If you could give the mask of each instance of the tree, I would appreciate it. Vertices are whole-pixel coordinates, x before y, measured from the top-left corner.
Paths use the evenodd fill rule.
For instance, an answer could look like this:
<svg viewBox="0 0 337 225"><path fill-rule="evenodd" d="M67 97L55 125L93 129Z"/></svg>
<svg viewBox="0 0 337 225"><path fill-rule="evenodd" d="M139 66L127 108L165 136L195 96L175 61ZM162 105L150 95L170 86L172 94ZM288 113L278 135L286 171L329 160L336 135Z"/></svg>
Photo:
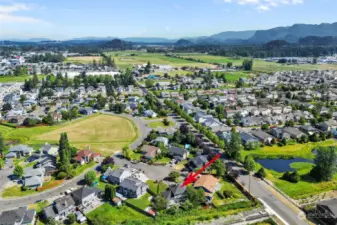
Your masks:
<svg viewBox="0 0 337 225"><path fill-rule="evenodd" d="M115 162L114 163L114 158L110 156L108 156L104 158L102 162L102 165L111 164L113 165Z"/></svg>
<svg viewBox="0 0 337 225"><path fill-rule="evenodd" d="M250 172L253 172L255 169L255 163L254 159L251 155L247 155L249 156L246 156L244 163L244 168Z"/></svg>
<svg viewBox="0 0 337 225"><path fill-rule="evenodd" d="M253 60L251 59L245 59L242 64L243 69L246 71L251 71L253 67Z"/></svg>
<svg viewBox="0 0 337 225"><path fill-rule="evenodd" d="M267 124L263 124L261 127L262 130L267 131L269 129L269 125Z"/></svg>
<svg viewBox="0 0 337 225"><path fill-rule="evenodd" d="M179 178L180 175L179 172L175 171L174 171L170 172L170 173L168 177L173 181L174 181L178 180L176 179Z"/></svg>
<svg viewBox="0 0 337 225"><path fill-rule="evenodd" d="M132 156L133 153L128 146L124 146L126 147L123 147L122 152L123 157L129 160L133 157Z"/></svg>
<svg viewBox="0 0 337 225"><path fill-rule="evenodd" d="M167 201L165 197L161 195L158 195L154 197L152 201L152 205L155 210L160 211L166 209L168 201Z"/></svg>
<svg viewBox="0 0 337 225"><path fill-rule="evenodd" d="M116 189L113 185L109 184L108 183L105 187L104 197L106 201L109 201L116 196Z"/></svg>
<svg viewBox="0 0 337 225"><path fill-rule="evenodd" d="M239 152L241 148L241 139L239 133L234 129L232 129L231 135L231 139L229 143L228 144L227 148L227 152L230 157L234 159L239 159L240 154Z"/></svg>
<svg viewBox="0 0 337 225"><path fill-rule="evenodd" d="M14 169L13 173L17 178L21 178L23 176L24 172L23 167L19 166L21 165L16 165Z"/></svg>
<svg viewBox="0 0 337 225"><path fill-rule="evenodd" d="M154 80L150 79L146 79L145 84L146 87L148 88L152 88L154 86L155 82Z"/></svg>
<svg viewBox="0 0 337 225"><path fill-rule="evenodd" d="M234 194L233 191L229 190L224 190L223 193L224 197L227 198L231 198L233 195Z"/></svg>
<svg viewBox="0 0 337 225"><path fill-rule="evenodd" d="M96 179L96 175L95 171L90 171L86 173L84 177L85 182L89 185L92 185Z"/></svg>
<svg viewBox="0 0 337 225"><path fill-rule="evenodd" d="M3 156L4 152L6 149L4 142L4 140L1 132L0 135L0 155Z"/></svg>
<svg viewBox="0 0 337 225"><path fill-rule="evenodd" d="M58 150L60 158L60 164L63 165L70 164L70 159L71 155L69 149L70 151L69 143L67 135L67 133L61 133L61 136L59 142L59 150Z"/></svg>
<svg viewBox="0 0 337 225"><path fill-rule="evenodd" d="M299 179L300 181L300 176L297 171L295 171L291 173L288 170L287 172L283 174L282 179L286 180L293 183L298 183Z"/></svg>
<svg viewBox="0 0 337 225"><path fill-rule="evenodd" d="M164 118L163 121L162 121L165 126L169 126L170 124L169 120L166 118Z"/></svg>
<svg viewBox="0 0 337 225"><path fill-rule="evenodd" d="M187 186L186 193L187 191L187 197L188 199L195 207L201 204L205 203L206 199L205 198L205 193L203 189L195 189L195 188L191 186Z"/></svg>
<svg viewBox="0 0 337 225"><path fill-rule="evenodd" d="M212 164L211 164L210 168L211 170L215 170L216 172L216 176L219 177L223 177L225 175L226 171L226 169L223 162L221 160L217 160Z"/></svg>
<svg viewBox="0 0 337 225"><path fill-rule="evenodd" d="M181 206L181 208L185 211L189 211L189 210L193 209L194 206L193 205L189 200L186 200Z"/></svg>
<svg viewBox="0 0 337 225"><path fill-rule="evenodd" d="M333 176L336 171L336 162L337 158L336 147L335 147L329 146L331 147L318 147L314 162L315 162L315 167L310 171L310 175L319 181L328 181L332 180Z"/></svg>
<svg viewBox="0 0 337 225"><path fill-rule="evenodd" d="M0 169L1 171L4 167L5 166L5 162L3 158L0 158Z"/></svg>
<svg viewBox="0 0 337 225"><path fill-rule="evenodd" d="M232 62L228 62L227 65L228 68L231 68L233 64Z"/></svg>
<svg viewBox="0 0 337 225"><path fill-rule="evenodd" d="M76 222L76 216L72 213L68 215L67 218L67 222L66 220L67 224L72 224Z"/></svg>
<svg viewBox="0 0 337 225"><path fill-rule="evenodd" d="M56 221L54 221L56 220L50 217L48 218L47 219L45 223L45 225L57 225Z"/></svg>
<svg viewBox="0 0 337 225"><path fill-rule="evenodd" d="M11 104L7 103L5 103L2 107L2 111L4 111L4 112L12 110L12 108Z"/></svg>
<svg viewBox="0 0 337 225"><path fill-rule="evenodd" d="M55 122L53 116L52 117L51 113L47 113L49 114L42 119L42 123L47 124L50 126L54 125Z"/></svg>
<svg viewBox="0 0 337 225"><path fill-rule="evenodd" d="M258 170L257 175L258 177L262 179L266 177L267 175L264 168L262 167Z"/></svg>

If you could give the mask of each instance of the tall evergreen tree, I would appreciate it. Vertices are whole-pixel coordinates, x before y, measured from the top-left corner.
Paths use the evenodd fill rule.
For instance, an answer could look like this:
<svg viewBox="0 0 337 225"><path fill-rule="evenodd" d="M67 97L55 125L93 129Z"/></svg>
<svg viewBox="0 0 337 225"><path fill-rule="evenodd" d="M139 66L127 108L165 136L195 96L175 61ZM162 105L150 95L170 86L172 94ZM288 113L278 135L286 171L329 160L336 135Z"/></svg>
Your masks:
<svg viewBox="0 0 337 225"><path fill-rule="evenodd" d="M2 157L5 150L5 147L4 140L1 132L0 135L0 154Z"/></svg>

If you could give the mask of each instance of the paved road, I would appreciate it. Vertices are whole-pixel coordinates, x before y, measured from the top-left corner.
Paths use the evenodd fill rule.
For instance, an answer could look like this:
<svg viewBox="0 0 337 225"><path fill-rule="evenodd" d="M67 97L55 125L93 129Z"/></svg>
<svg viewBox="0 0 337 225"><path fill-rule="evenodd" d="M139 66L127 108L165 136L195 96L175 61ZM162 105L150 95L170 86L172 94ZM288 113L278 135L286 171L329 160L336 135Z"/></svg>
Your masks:
<svg viewBox="0 0 337 225"><path fill-rule="evenodd" d="M150 165L143 163L139 163L133 164L129 162L131 161L114 156L115 164L116 165L123 166L126 164L130 166L130 168L133 168L144 171L145 175L147 175L148 178L152 180L163 180L163 178L167 177L169 173L173 170L173 168L168 166L160 166Z"/></svg>
<svg viewBox="0 0 337 225"><path fill-rule="evenodd" d="M84 179L84 176L87 171L94 169L97 165L95 167L87 169L85 172L71 180L67 181L62 185L60 186L35 195L24 197L18 198L4 199L0 199L0 211L6 210L14 208L26 206L41 200L45 200L59 196L67 190L72 187L76 188L81 186L80 181Z"/></svg>

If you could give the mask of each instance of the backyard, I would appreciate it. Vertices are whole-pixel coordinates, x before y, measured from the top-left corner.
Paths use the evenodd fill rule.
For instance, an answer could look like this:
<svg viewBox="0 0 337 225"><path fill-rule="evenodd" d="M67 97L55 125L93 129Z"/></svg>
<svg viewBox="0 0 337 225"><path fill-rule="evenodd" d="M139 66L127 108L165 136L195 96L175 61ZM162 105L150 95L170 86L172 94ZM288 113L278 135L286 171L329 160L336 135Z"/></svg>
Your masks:
<svg viewBox="0 0 337 225"><path fill-rule="evenodd" d="M148 124L149 127L153 129L160 128L167 128L171 127L175 125L174 122L170 121L168 125L166 125L162 122L164 121L154 121L156 122L152 122Z"/></svg>

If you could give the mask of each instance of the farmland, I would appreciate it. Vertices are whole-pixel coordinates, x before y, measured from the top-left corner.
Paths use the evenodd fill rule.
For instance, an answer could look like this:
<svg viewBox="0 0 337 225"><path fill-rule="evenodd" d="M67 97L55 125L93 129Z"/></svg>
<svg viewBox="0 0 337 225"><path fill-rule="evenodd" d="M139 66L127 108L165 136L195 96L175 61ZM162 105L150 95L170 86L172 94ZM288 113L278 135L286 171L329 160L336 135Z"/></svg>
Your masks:
<svg viewBox="0 0 337 225"><path fill-rule="evenodd" d="M98 62L103 58L99 56L77 56L75 57L68 57L66 60L66 62L69 62L77 64L77 63L79 64L81 63L86 64L90 63L89 64L93 63L93 60L97 60L95 61Z"/></svg>
<svg viewBox="0 0 337 225"><path fill-rule="evenodd" d="M7 140L19 140L23 143L35 145L36 144L42 144L46 142L53 143L57 143L62 132L67 132L71 145L72 145L78 148L84 148L90 145L92 149L99 151L103 154L109 154L119 150L124 146L134 141L138 136L138 131L135 125L129 120L123 117L112 116L108 115L95 115L81 119L77 121L67 123L55 126L45 126L29 128L24 128L16 129L3 126L0 126L0 131Z"/></svg>
<svg viewBox="0 0 337 225"><path fill-rule="evenodd" d="M0 83L4 83L17 82L23 82L28 79L32 78L32 76L27 75L25 76L0 76ZM39 75L38 78L41 79L44 77L43 75Z"/></svg>
<svg viewBox="0 0 337 225"><path fill-rule="evenodd" d="M169 65L173 66L174 67L184 67L182 66L196 67L205 68L205 67L209 68L213 68L214 66L210 64L204 63L194 62L187 60L183 59L179 59L165 56L164 54L154 53L146 53L135 51L119 51L115 52L109 52L105 54L110 55L115 59L115 62L120 69L124 69L136 64L145 64L150 61L152 64Z"/></svg>

